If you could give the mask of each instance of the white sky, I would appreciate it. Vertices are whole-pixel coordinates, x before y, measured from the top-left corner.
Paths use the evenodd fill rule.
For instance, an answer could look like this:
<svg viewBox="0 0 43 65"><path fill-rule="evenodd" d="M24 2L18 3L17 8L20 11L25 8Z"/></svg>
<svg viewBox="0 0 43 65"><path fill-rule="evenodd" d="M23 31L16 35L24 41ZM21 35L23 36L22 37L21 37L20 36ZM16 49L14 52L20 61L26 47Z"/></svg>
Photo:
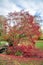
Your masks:
<svg viewBox="0 0 43 65"><path fill-rule="evenodd" d="M36 15L34 14L38 15L39 15L38 12L39 12L41 17L43 18L43 0L0 0L0 15L6 15L10 12L19 11L23 9L25 10L29 10L29 13L33 15ZM43 30L43 25L41 25L42 27ZM37 11L37 14L36 13ZM42 22L42 24L43 24L43 23Z"/></svg>

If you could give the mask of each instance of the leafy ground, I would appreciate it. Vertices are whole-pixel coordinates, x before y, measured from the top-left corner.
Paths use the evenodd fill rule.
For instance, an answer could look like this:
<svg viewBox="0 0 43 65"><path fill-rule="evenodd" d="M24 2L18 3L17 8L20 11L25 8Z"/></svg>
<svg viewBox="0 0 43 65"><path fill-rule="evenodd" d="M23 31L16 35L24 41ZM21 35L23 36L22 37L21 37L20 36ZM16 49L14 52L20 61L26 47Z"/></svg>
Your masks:
<svg viewBox="0 0 43 65"><path fill-rule="evenodd" d="M15 56L9 56L0 54L0 65L43 65L43 58L27 58L21 57L17 56L19 57Z"/></svg>

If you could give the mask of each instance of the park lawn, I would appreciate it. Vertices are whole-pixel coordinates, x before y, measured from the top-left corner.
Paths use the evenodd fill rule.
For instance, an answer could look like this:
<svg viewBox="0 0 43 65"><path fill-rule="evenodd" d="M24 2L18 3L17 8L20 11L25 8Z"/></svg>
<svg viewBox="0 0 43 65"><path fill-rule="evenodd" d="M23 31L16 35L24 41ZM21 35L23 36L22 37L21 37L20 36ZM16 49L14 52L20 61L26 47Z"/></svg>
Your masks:
<svg viewBox="0 0 43 65"><path fill-rule="evenodd" d="M35 45L36 47L42 50L43 50L43 40L38 40Z"/></svg>

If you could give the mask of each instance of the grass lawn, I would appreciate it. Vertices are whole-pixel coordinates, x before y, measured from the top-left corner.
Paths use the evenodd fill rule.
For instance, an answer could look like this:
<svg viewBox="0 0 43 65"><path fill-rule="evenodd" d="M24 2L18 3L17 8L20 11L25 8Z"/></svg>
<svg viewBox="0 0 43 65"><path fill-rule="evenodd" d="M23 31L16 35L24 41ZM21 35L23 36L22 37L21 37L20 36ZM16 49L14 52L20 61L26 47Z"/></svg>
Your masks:
<svg viewBox="0 0 43 65"><path fill-rule="evenodd" d="M7 43L9 42L6 41L0 41L0 46L2 46L6 44Z"/></svg>
<svg viewBox="0 0 43 65"><path fill-rule="evenodd" d="M36 47L42 50L43 50L43 40L40 40L36 42Z"/></svg>

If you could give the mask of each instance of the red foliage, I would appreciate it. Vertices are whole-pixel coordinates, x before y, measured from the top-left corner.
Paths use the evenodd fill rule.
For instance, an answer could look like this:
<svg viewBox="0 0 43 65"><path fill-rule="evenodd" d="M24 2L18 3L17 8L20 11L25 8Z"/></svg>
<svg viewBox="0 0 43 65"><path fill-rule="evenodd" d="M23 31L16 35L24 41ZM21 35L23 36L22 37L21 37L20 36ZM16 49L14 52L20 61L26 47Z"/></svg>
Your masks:
<svg viewBox="0 0 43 65"><path fill-rule="evenodd" d="M10 19L7 20L11 20L11 17L12 17L12 21L14 21L15 20L16 22L18 24L13 26L14 26L9 28L10 30L9 32L11 33L9 34L13 38L14 44L13 44L13 49L15 51L16 50L16 51L19 50L24 53L23 54L24 56L28 56L33 54L34 55L34 52L32 53L32 49L35 49L33 47L34 46L36 40L38 40L39 37L40 35L39 27L40 28L39 25L34 22L34 17L27 12L16 12L16 13L9 14ZM33 46L31 45L30 46L24 46L23 44L22 46L18 46L18 44L20 40L23 39L23 37L20 37L20 35L23 35L24 34L25 36L28 37L28 39L33 44ZM18 34L19 35L18 38L14 38L14 36L16 36ZM18 20L18 22L17 21ZM11 30L13 30L11 31ZM12 50L12 49L10 48ZM19 21L20 20L20 21ZM11 39L12 40L12 39ZM16 47L17 46L17 47ZM35 51L35 50L34 51Z"/></svg>

